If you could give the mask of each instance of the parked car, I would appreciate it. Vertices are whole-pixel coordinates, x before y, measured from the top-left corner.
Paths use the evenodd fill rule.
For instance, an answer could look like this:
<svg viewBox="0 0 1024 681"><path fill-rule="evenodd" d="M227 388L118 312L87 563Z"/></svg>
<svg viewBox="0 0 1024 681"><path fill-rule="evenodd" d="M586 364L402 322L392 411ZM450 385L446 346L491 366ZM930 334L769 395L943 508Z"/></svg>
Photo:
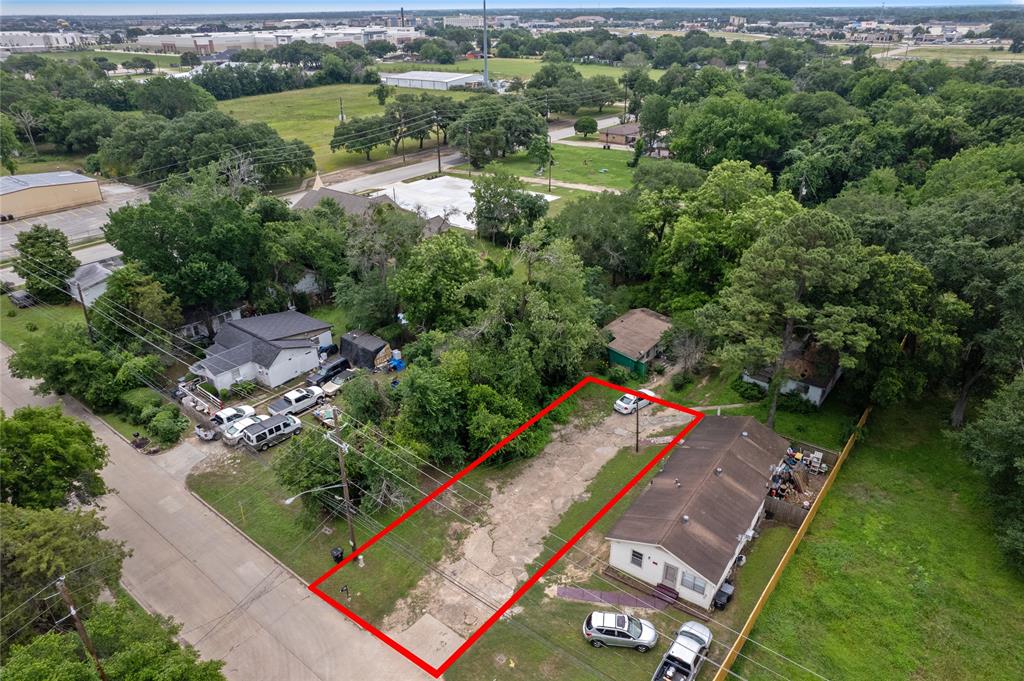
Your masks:
<svg viewBox="0 0 1024 681"><path fill-rule="evenodd" d="M37 301L32 295L25 291L19 290L8 293L8 298L12 304L19 308L27 308L36 305Z"/></svg>
<svg viewBox="0 0 1024 681"><path fill-rule="evenodd" d="M242 433L241 441L248 447L254 450L263 451L287 439L301 431L302 425L298 418L291 414L281 414L269 418L246 428Z"/></svg>
<svg viewBox="0 0 1024 681"><path fill-rule="evenodd" d="M247 405L241 405L236 407L231 407L223 409L217 412L211 417L211 421L219 430L223 431L225 427L234 422L241 419L250 417L255 414L255 409Z"/></svg>
<svg viewBox="0 0 1024 681"><path fill-rule="evenodd" d="M318 355L325 355L330 356L338 353L339 349L337 344L332 343L332 344L321 346L318 349Z"/></svg>
<svg viewBox="0 0 1024 681"><path fill-rule="evenodd" d="M243 431L250 426L272 418L268 415L254 415L254 416L237 420L227 426L223 433L223 441L229 445L235 445L240 441Z"/></svg>
<svg viewBox="0 0 1024 681"><path fill-rule="evenodd" d="M663 657L660 664L651 681L691 681L696 678L707 655L713 638L711 631L704 625L694 620L683 624L678 631L675 640Z"/></svg>
<svg viewBox="0 0 1024 681"><path fill-rule="evenodd" d="M610 646L630 647L640 652L647 652L654 647L658 639L658 634L654 626L649 622L645 620L619 613L608 613L595 611L586 618L582 629L584 638L595 648Z"/></svg>
<svg viewBox="0 0 1024 681"><path fill-rule="evenodd" d="M323 389L315 386L300 388L287 392L279 399L271 403L268 407L268 411L271 415L292 414L300 413L324 401L325 397Z"/></svg>
<svg viewBox="0 0 1024 681"><path fill-rule="evenodd" d="M324 364L317 370L307 376L306 380L306 384L310 386L321 386L335 377L344 371L349 369L350 365L348 359L344 358L339 358Z"/></svg>
<svg viewBox="0 0 1024 681"><path fill-rule="evenodd" d="M345 383L351 380L358 374L358 370L346 369L334 377L329 382L323 384L322 388L327 397L334 397Z"/></svg>
<svg viewBox="0 0 1024 681"><path fill-rule="evenodd" d="M631 414L651 404L650 400L630 394L623 394L614 404L615 411L624 414ZM656 397L655 393L648 389L641 389L638 392L651 397Z"/></svg>

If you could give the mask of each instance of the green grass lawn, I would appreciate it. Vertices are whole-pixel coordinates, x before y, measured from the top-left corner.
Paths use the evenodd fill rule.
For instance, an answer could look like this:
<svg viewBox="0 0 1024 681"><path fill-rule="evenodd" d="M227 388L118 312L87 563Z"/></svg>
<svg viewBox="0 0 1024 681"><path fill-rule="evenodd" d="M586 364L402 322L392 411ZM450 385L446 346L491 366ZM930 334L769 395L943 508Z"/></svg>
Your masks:
<svg viewBox="0 0 1024 681"><path fill-rule="evenodd" d="M48 58L66 61L72 60L77 61L81 59L92 59L98 57L105 57L111 62L120 64L125 61L139 57L150 60L159 67L164 68L179 64L181 55L161 54L138 52L127 52L111 50L77 50L70 51L40 52L40 56Z"/></svg>
<svg viewBox="0 0 1024 681"><path fill-rule="evenodd" d="M348 325L348 318L346 310L339 306L328 304L309 310L308 315L319 320L333 325L332 334L335 338L345 333L349 330Z"/></svg>
<svg viewBox="0 0 1024 681"><path fill-rule="evenodd" d="M1012 53L1007 50L999 51L993 50L986 46L971 47L965 46L937 46L931 47L911 48L907 54L907 58L932 59L939 59L953 65L965 64L972 59L987 59L997 62L1014 62L1024 60L1024 54L1019 54ZM897 50L890 55L902 57L904 52Z"/></svg>
<svg viewBox="0 0 1024 681"><path fill-rule="evenodd" d="M54 306L40 305L23 309L16 308L5 295L0 298L0 340L16 351L21 344L41 336L55 325L70 322L84 323L81 307L76 303ZM9 316L13 310L15 316ZM32 324L36 330L30 330Z"/></svg>
<svg viewBox="0 0 1024 681"><path fill-rule="evenodd" d="M81 169L84 165L86 154L65 154L46 149L52 145L39 144L40 151L39 155L32 155L31 145L23 144L22 153L25 155L17 159L16 174L22 174L61 171L73 171ZM11 174L5 169L0 169L0 175L6 175Z"/></svg>
<svg viewBox="0 0 1024 681"><path fill-rule="evenodd" d="M622 190L630 189L632 183L633 169L625 165L632 157L632 153L622 150L556 145L554 151L555 163L552 169L552 178L559 181L584 184ZM547 178L547 174L537 174L537 164L526 156L525 152L521 152L494 162L489 167L500 168L518 176L539 177ZM471 168L466 164L457 168L467 173Z"/></svg>
<svg viewBox="0 0 1024 681"><path fill-rule="evenodd" d="M326 534L307 523L300 522L301 504L285 505L282 501L290 495L278 483L268 464L280 447L258 457L240 449L232 456L230 464L191 475L187 482L191 489L234 523L252 539L308 581L313 581L333 565L330 555L332 547L348 547L346 523L336 518L326 524L332 534ZM347 583L352 594L351 607L372 621L378 621L391 610L393 604L413 587L428 570L427 566L391 549L386 542L367 552L366 568L349 565L324 585L326 589ZM446 546L446 528L450 518L425 509L402 524L390 535L398 542L415 546L417 554L427 562L441 559ZM361 518L356 524L356 542L361 544L396 516L396 512L380 512L370 521Z"/></svg>
<svg viewBox="0 0 1024 681"><path fill-rule="evenodd" d="M707 372L697 377L686 387L679 391L671 389L671 379L658 391L664 398L682 405L691 407L724 405L729 404L740 404L748 401L732 390L731 384L737 377L737 372L723 371L716 367L711 367Z"/></svg>
<svg viewBox="0 0 1024 681"><path fill-rule="evenodd" d="M329 171L365 162L365 154L330 150L330 143L339 115L339 99L343 100L346 117L360 117L382 114L384 109L370 93L374 85L340 84L235 99L218 102L218 108L242 121L267 123L286 139L297 138L312 146L319 171ZM378 160L391 157L390 147L378 147L371 152L371 159ZM464 99L472 95L467 92L449 92L454 99ZM417 142L406 140L407 152L416 151ZM424 148L432 148L433 140L427 140ZM405 90L419 94L420 89Z"/></svg>
<svg viewBox="0 0 1024 681"><path fill-rule="evenodd" d="M868 437L856 447L755 627L751 637L831 679L1017 679L1024 659L1024 580L1005 563L994 540L991 511L985 500L985 485L943 434L948 403L933 401L875 412L868 424ZM794 680L816 678L786 664L760 648L748 644L743 653ZM755 664L741 659L733 670L751 681L774 677Z"/></svg>
<svg viewBox="0 0 1024 681"><path fill-rule="evenodd" d="M544 65L539 58L499 58L495 57L488 60L488 69L491 78L500 78L509 79L517 77L527 81ZM390 72L404 72L414 70L441 71L450 71L464 73L483 73L483 61L478 59L458 61L454 64L412 63L395 63L378 65L379 71ZM597 64L572 64L586 78L601 75L606 75L617 78L626 72L626 68ZM656 81L664 71L653 68L649 73Z"/></svg>

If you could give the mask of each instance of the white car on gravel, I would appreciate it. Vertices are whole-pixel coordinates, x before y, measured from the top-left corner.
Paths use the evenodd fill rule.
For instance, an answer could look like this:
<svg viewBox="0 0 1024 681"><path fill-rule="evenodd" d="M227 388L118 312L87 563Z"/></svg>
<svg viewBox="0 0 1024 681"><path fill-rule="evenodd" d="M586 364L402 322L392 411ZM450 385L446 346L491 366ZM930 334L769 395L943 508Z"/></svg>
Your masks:
<svg viewBox="0 0 1024 681"><path fill-rule="evenodd" d="M232 423L224 430L223 437L224 443L231 446L235 445L240 441L243 431L250 426L271 418L269 415L255 415L251 417L240 419Z"/></svg>

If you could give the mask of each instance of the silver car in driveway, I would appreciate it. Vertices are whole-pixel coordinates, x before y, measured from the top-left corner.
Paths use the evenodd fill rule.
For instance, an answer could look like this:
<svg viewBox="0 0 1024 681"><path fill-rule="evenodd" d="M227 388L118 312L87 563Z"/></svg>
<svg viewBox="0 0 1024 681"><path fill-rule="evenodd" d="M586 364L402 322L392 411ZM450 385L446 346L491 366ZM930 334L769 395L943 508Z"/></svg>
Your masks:
<svg viewBox="0 0 1024 681"><path fill-rule="evenodd" d="M652 624L645 620L619 613L592 612L585 620L582 631L585 639L595 648L610 646L629 647L641 652L647 652L654 647L658 639L658 633Z"/></svg>
<svg viewBox="0 0 1024 681"><path fill-rule="evenodd" d="M675 639L663 657L660 664L651 681L692 681L697 677L702 665L709 653L709 649L713 638L712 633L706 626L698 622L691 621L682 625L678 631Z"/></svg>

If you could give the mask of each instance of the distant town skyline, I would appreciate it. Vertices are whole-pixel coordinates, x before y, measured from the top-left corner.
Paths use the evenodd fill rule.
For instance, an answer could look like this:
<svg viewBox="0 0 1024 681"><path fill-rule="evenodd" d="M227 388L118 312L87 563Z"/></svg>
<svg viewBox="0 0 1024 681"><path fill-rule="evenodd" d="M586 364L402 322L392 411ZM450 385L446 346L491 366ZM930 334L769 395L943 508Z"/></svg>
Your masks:
<svg viewBox="0 0 1024 681"><path fill-rule="evenodd" d="M297 7L279 0L226 0L166 2L161 0L143 5L131 0L98 0L83 8L83 3L71 1L4 0L0 15L122 15L127 16L164 14L168 15L199 14L207 15L285 13L301 18L303 12L396 11L402 6L407 10L448 10L479 13L481 1L455 0L440 2L433 0L416 0L376 2L356 0L341 7L334 3L310 0ZM879 0L714 0L491 0L489 9L500 10L523 9L554 9L577 10L595 13L617 9L703 9L834 8L866 9L883 7ZM1024 0L885 0L885 8L1023 5Z"/></svg>

